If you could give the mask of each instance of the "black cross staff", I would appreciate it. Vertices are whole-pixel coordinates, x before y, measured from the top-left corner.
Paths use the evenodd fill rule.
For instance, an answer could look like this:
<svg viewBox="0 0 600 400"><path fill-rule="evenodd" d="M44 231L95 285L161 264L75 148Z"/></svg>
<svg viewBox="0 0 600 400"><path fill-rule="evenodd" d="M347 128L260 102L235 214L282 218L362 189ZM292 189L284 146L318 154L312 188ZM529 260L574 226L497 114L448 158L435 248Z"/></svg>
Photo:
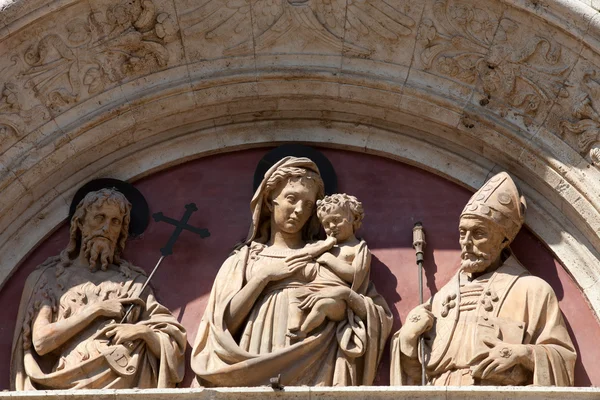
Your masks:
<svg viewBox="0 0 600 400"><path fill-rule="evenodd" d="M198 209L195 203L185 204L186 210L180 221L164 216L162 212L159 212L152 215L155 222L166 222L176 227L164 248L160 248L161 256L154 268L146 280L140 292L140 296L145 289L165 257L173 253L172 248L183 230L187 230L199 234L203 238L209 237L210 233L207 229L194 227L187 223L193 212L198 211ZM120 323L124 323L128 316L136 305L131 304Z"/></svg>
<svg viewBox="0 0 600 400"><path fill-rule="evenodd" d="M192 213L199 210L198 209L195 203L191 203L184 206L186 210L180 221L164 216L162 212L159 212L152 215L155 222L163 221L175 226L177 227L168 241L166 246L160 249L162 255L165 256L172 254L172 248L181 233L184 229L199 234L203 239L210 236L209 230L202 228L197 228L187 223Z"/></svg>

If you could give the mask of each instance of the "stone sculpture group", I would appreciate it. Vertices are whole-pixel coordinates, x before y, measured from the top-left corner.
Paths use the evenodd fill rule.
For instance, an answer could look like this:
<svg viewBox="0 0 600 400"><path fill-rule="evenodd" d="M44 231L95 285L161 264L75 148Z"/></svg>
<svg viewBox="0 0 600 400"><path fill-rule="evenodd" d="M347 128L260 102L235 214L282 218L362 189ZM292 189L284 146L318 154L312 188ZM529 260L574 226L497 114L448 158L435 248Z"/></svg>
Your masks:
<svg viewBox="0 0 600 400"><path fill-rule="evenodd" d="M392 326L393 317L384 298L378 294L370 278L371 255L366 243L355 236L364 216L362 204L354 197L344 194L324 195L324 185L317 166L308 158L286 157L270 167L251 201L252 223L247 237L225 261L217 275L192 349L191 366L201 386L252 386L268 384L272 377L280 376L282 385L341 386L372 385ZM166 308L158 303L149 287L142 291L145 272L121 258L128 234L131 205L124 195L111 188L88 193L71 219L70 243L58 256L49 258L29 276L22 295L12 352L11 384L13 390L173 387L184 379L186 332ZM426 364L426 381L431 385L573 385L576 354L551 286L528 273L511 252L509 247L524 222L526 204L509 174L501 173L490 179L470 200L460 217L461 267L453 279L428 301L410 312L401 329L392 338L391 384L414 385L421 381L421 364ZM424 358L419 357L419 337L424 336ZM133 303L133 310L121 324L125 310ZM316 240L321 227L328 238Z"/></svg>

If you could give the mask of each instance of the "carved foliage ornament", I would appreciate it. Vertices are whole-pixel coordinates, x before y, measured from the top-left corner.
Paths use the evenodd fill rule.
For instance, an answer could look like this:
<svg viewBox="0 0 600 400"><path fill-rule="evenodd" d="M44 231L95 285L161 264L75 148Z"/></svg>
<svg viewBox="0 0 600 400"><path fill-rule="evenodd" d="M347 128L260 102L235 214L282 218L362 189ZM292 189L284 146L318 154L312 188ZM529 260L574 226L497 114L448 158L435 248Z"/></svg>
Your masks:
<svg viewBox="0 0 600 400"><path fill-rule="evenodd" d="M594 100L599 98L600 92L600 82L596 75L596 70L585 72L583 80L583 89L576 98L571 110L572 115L577 121L573 123L568 121L561 121L560 126L562 135L570 134L575 136L577 141L577 147L582 155L588 153L591 160L595 166L600 167L600 116L597 109L598 104Z"/></svg>
<svg viewBox="0 0 600 400"><path fill-rule="evenodd" d="M44 120L49 119L49 114L42 105L38 105L28 108L23 106L22 94L19 87L15 83L8 82L0 86L0 142L4 144L20 139L25 132L25 124L29 124L35 119ZM0 143L0 150L5 149Z"/></svg>
<svg viewBox="0 0 600 400"><path fill-rule="evenodd" d="M360 38L372 35L374 41L386 40L395 41L402 36L410 35L415 24L414 20L405 14L394 2L378 0L256 0L251 3L247 0L210 0L197 7L189 10L181 15L182 30L188 35L200 34L209 40L217 38L228 38L236 34L241 35L252 30L249 24L254 23L257 29L254 39L257 51L270 48L281 38L286 35L310 36L323 44L342 50L347 54L358 56L367 56L374 50L357 44ZM225 55L234 55L253 54L253 37L242 36L238 42L226 49Z"/></svg>
<svg viewBox="0 0 600 400"><path fill-rule="evenodd" d="M86 18L70 20L66 25L66 37L56 34L48 34L24 53L24 61L27 67L20 75L25 81L25 87L33 89L36 96L50 109L58 112L62 111L64 106L79 101L84 86L89 94L94 94L104 90L105 86L120 81L126 77L151 71L167 65L169 60L169 53L165 45L172 40L177 32L177 26L170 14L158 12L154 3L149 0L133 0L126 2L120 2L103 12L98 11L90 13Z"/></svg>
<svg viewBox="0 0 600 400"><path fill-rule="evenodd" d="M426 69L434 69L440 73L470 84L475 84L480 80L484 94L502 99L510 106L530 116L536 116L542 104L549 103L558 96L568 96L567 92L560 90L569 66L560 63L561 55L561 47L550 40L539 36L533 36L525 41L523 45L508 36L523 37L518 24L509 18L496 18L487 11L474 5L451 5L446 1L437 1L433 6L434 20L425 18L419 28L417 39L422 47L420 58Z"/></svg>

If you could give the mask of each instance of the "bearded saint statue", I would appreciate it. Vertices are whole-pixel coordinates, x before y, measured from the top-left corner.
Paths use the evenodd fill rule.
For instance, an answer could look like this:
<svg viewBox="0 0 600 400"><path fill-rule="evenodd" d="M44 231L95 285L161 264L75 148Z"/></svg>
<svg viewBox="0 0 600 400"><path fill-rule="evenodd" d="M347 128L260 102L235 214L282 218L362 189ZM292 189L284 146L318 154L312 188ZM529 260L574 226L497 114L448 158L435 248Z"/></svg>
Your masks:
<svg viewBox="0 0 600 400"><path fill-rule="evenodd" d="M545 281L529 274L508 248L523 225L526 204L511 177L503 172L491 178L470 200L460 216L459 230L461 251L461 266L454 278L437 292L430 301L413 309L408 315L405 323L392 339L391 384L396 385L415 384L421 380L421 363L426 363L426 380L429 385L449 386L482 385L519 385L574 386L574 368L577 355L564 322L555 293ZM421 360L418 340L423 333L426 359Z"/></svg>
<svg viewBox="0 0 600 400"><path fill-rule="evenodd" d="M157 302L150 287L141 292L146 278L144 271L121 258L129 231L131 205L123 194L114 189L102 189L87 194L77 207L71 220L69 245L56 257L50 257L28 277L22 295L12 349L11 390L160 388L173 387L183 379L186 332L166 308ZM123 324L119 323L132 303L134 307Z"/></svg>

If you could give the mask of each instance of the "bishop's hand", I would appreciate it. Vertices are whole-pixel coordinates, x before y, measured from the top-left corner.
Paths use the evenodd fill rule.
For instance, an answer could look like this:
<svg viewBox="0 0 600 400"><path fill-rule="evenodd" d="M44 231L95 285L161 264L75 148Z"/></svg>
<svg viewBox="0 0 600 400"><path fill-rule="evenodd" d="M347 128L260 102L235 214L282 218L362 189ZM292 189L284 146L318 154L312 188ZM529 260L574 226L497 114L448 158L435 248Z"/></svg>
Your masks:
<svg viewBox="0 0 600 400"><path fill-rule="evenodd" d="M532 355L531 349L527 345L519 344L510 344L495 338L488 337L483 339L483 343L490 348L489 349L476 355L469 363L471 367L472 376L476 378L486 379L495 374L505 371L514 366L519 364L524 366L530 370Z"/></svg>
<svg viewBox="0 0 600 400"><path fill-rule="evenodd" d="M401 351L404 355L413 358L417 358L418 340L421 335L429 330L433 327L434 317L431 311L431 305L428 303L424 303L416 307L409 313L405 322L399 332L400 345Z"/></svg>
<svg viewBox="0 0 600 400"><path fill-rule="evenodd" d="M414 308L408 315L405 324L402 326L408 339L412 339L416 340L419 336L428 331L433 327L434 317L431 311L431 305L428 303L424 303Z"/></svg>

